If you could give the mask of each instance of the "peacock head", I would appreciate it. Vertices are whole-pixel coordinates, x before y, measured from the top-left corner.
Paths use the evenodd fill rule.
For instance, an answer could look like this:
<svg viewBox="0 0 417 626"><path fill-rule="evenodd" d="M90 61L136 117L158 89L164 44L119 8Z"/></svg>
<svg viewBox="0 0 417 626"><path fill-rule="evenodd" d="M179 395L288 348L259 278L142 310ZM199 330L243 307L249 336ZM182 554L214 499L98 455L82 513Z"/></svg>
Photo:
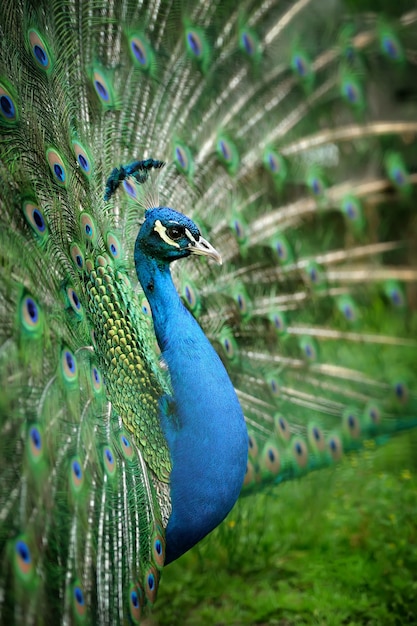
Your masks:
<svg viewBox="0 0 417 626"><path fill-rule="evenodd" d="M135 243L135 259L137 260L139 255L144 255L164 264L168 264L175 260L192 255L201 255L210 257L221 265L221 256L201 234L197 226L192 220L171 208L159 207L147 210L145 214L145 220L140 229Z"/></svg>

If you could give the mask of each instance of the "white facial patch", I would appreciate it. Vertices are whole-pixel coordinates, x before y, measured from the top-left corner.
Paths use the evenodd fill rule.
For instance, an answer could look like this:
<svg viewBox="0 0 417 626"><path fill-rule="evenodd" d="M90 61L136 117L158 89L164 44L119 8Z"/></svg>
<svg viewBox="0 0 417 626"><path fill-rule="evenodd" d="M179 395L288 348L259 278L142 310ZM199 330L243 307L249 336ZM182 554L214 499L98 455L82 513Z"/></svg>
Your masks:
<svg viewBox="0 0 417 626"><path fill-rule="evenodd" d="M187 236L191 244L191 245L195 246L197 243L196 239L194 237L190 231L186 228L185 229L185 233Z"/></svg>
<svg viewBox="0 0 417 626"><path fill-rule="evenodd" d="M169 245L173 246L179 249L180 249L180 245L176 242L174 241L168 236L166 227L162 225L161 221L160 220L156 220L155 224L154 229L159 235L163 241L164 241Z"/></svg>

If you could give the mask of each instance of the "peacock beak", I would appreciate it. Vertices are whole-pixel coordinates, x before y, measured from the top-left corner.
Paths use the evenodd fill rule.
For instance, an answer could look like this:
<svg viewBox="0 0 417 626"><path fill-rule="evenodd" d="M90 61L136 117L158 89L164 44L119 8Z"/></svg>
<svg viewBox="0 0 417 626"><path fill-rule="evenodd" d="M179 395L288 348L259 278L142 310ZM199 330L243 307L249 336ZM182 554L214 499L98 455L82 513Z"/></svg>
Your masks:
<svg viewBox="0 0 417 626"><path fill-rule="evenodd" d="M206 240L200 236L197 242L196 238L188 248L191 254L196 255L207 256L211 258L219 264L222 265L222 260L221 256L217 250Z"/></svg>

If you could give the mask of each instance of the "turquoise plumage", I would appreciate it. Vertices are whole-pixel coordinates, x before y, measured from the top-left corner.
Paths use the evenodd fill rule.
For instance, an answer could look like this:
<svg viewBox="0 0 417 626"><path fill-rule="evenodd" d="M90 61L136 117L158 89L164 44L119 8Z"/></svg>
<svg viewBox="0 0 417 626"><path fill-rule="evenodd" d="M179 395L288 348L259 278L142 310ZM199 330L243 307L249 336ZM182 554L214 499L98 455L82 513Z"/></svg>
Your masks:
<svg viewBox="0 0 417 626"><path fill-rule="evenodd" d="M417 109L414 88L417 9L408 2L357 4L352 0L222 3L199 1L188 6L165 2L56 0L52 2L4 1L0 18L0 180L1 258L0 311L0 459L0 622L6 624L82 623L99 624L139 623L146 606L154 604L163 563L176 559L220 523L242 491L248 496L255 491L330 465L371 438L379 442L417 425L417 344L416 173Z"/></svg>

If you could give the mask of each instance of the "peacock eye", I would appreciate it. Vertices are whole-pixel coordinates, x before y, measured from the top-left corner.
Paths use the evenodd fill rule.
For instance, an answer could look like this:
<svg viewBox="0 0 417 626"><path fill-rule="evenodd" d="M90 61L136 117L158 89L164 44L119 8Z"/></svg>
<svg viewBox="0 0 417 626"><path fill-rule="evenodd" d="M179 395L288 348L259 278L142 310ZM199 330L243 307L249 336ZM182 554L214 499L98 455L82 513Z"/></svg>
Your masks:
<svg viewBox="0 0 417 626"><path fill-rule="evenodd" d="M185 233L185 228L181 226L172 226L168 227L166 232L171 239L175 241L176 240L180 239Z"/></svg>

